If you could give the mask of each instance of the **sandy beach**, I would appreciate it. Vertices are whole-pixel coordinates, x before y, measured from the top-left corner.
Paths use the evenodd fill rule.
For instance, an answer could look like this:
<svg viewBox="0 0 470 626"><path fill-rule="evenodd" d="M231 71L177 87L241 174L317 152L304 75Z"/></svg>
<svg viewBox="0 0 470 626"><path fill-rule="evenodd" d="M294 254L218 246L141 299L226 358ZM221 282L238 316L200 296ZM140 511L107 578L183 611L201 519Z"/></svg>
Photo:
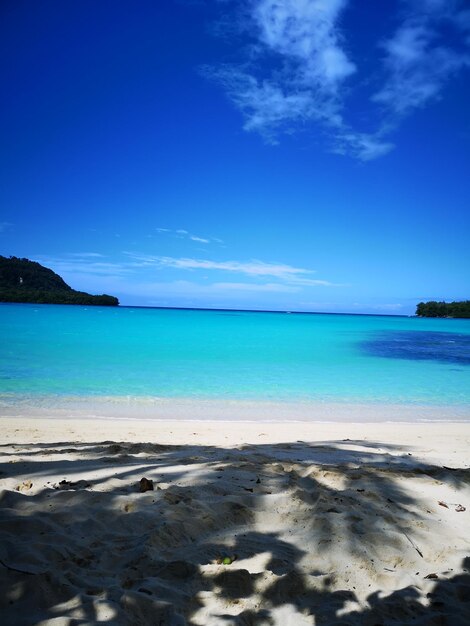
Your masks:
<svg viewBox="0 0 470 626"><path fill-rule="evenodd" d="M287 423L156 421L144 420L13 418L2 419L0 542L0 623L5 624L120 624L281 626L423 624L458 626L470 623L470 423Z"/></svg>

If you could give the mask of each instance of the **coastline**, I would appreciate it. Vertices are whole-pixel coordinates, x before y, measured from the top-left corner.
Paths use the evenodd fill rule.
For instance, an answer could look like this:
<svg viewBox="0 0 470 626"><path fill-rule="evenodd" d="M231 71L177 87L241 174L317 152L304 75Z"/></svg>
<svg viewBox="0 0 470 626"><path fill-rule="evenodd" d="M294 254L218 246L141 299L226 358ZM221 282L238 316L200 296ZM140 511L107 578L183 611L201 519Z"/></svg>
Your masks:
<svg viewBox="0 0 470 626"><path fill-rule="evenodd" d="M282 400L273 401L257 400L209 399L125 396L45 396L27 397L4 393L0 398L0 421L6 417L17 418L101 419L166 421L178 420L196 422L231 422L278 423L288 422L297 423L431 423L470 422L470 406L466 404L442 405L415 403L357 402L330 402Z"/></svg>

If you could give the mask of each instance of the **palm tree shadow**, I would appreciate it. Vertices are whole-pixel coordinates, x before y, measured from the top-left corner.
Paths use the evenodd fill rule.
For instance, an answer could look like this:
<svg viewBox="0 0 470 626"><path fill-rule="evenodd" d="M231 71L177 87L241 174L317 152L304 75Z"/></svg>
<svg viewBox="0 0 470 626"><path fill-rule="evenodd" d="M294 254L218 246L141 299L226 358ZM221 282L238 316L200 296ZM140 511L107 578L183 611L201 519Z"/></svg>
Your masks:
<svg viewBox="0 0 470 626"><path fill-rule="evenodd" d="M398 450L371 442L334 442L244 446L238 449L203 446L167 446L105 442L86 444L63 442L59 444L29 444L5 449L0 467L1 496L0 531L0 622L27 625L61 616L74 624L107 621L115 623L184 625L213 624L268 626L291 622L297 624L412 624L454 616L452 624L470 623L468 559L462 564L462 573L438 578L432 591L412 585L398 590L389 581L397 567L418 568L422 563L420 539L426 540L422 528L434 521L435 511L423 511L420 499L403 484L403 476L418 481L431 479L459 489L469 484L469 470L429 466ZM155 490L140 494L138 486L142 475L154 480ZM359 594L357 587L365 582L373 588L384 588L384 593ZM47 482L58 473L66 483ZM16 491L28 478L33 487Z"/></svg>

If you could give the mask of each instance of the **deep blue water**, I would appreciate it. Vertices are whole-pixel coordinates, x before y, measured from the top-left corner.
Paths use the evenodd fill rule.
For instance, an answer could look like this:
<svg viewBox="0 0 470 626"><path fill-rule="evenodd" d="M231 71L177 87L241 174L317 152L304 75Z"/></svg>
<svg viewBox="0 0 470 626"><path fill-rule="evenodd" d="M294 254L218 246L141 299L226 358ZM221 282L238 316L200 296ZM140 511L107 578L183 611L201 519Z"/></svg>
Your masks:
<svg viewBox="0 0 470 626"><path fill-rule="evenodd" d="M465 366L470 366L470 335L461 333L426 331L409 331L387 331L378 333L363 342L362 347L366 354L373 356L411 360L427 360L439 363L446 363Z"/></svg>

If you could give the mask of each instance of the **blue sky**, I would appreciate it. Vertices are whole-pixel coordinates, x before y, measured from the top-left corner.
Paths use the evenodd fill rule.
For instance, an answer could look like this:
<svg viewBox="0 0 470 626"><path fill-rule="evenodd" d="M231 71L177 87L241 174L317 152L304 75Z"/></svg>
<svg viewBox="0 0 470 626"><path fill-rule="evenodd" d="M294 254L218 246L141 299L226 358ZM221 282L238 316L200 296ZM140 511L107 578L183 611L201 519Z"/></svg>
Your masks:
<svg viewBox="0 0 470 626"><path fill-rule="evenodd" d="M75 289L118 295L122 304L411 314L420 299L469 299L470 233L470 6L457 0L401 0L377 2L354 0L213 0L37 2L5 0L0 10L0 71L3 95L0 104L0 254L32 258L56 270Z"/></svg>

